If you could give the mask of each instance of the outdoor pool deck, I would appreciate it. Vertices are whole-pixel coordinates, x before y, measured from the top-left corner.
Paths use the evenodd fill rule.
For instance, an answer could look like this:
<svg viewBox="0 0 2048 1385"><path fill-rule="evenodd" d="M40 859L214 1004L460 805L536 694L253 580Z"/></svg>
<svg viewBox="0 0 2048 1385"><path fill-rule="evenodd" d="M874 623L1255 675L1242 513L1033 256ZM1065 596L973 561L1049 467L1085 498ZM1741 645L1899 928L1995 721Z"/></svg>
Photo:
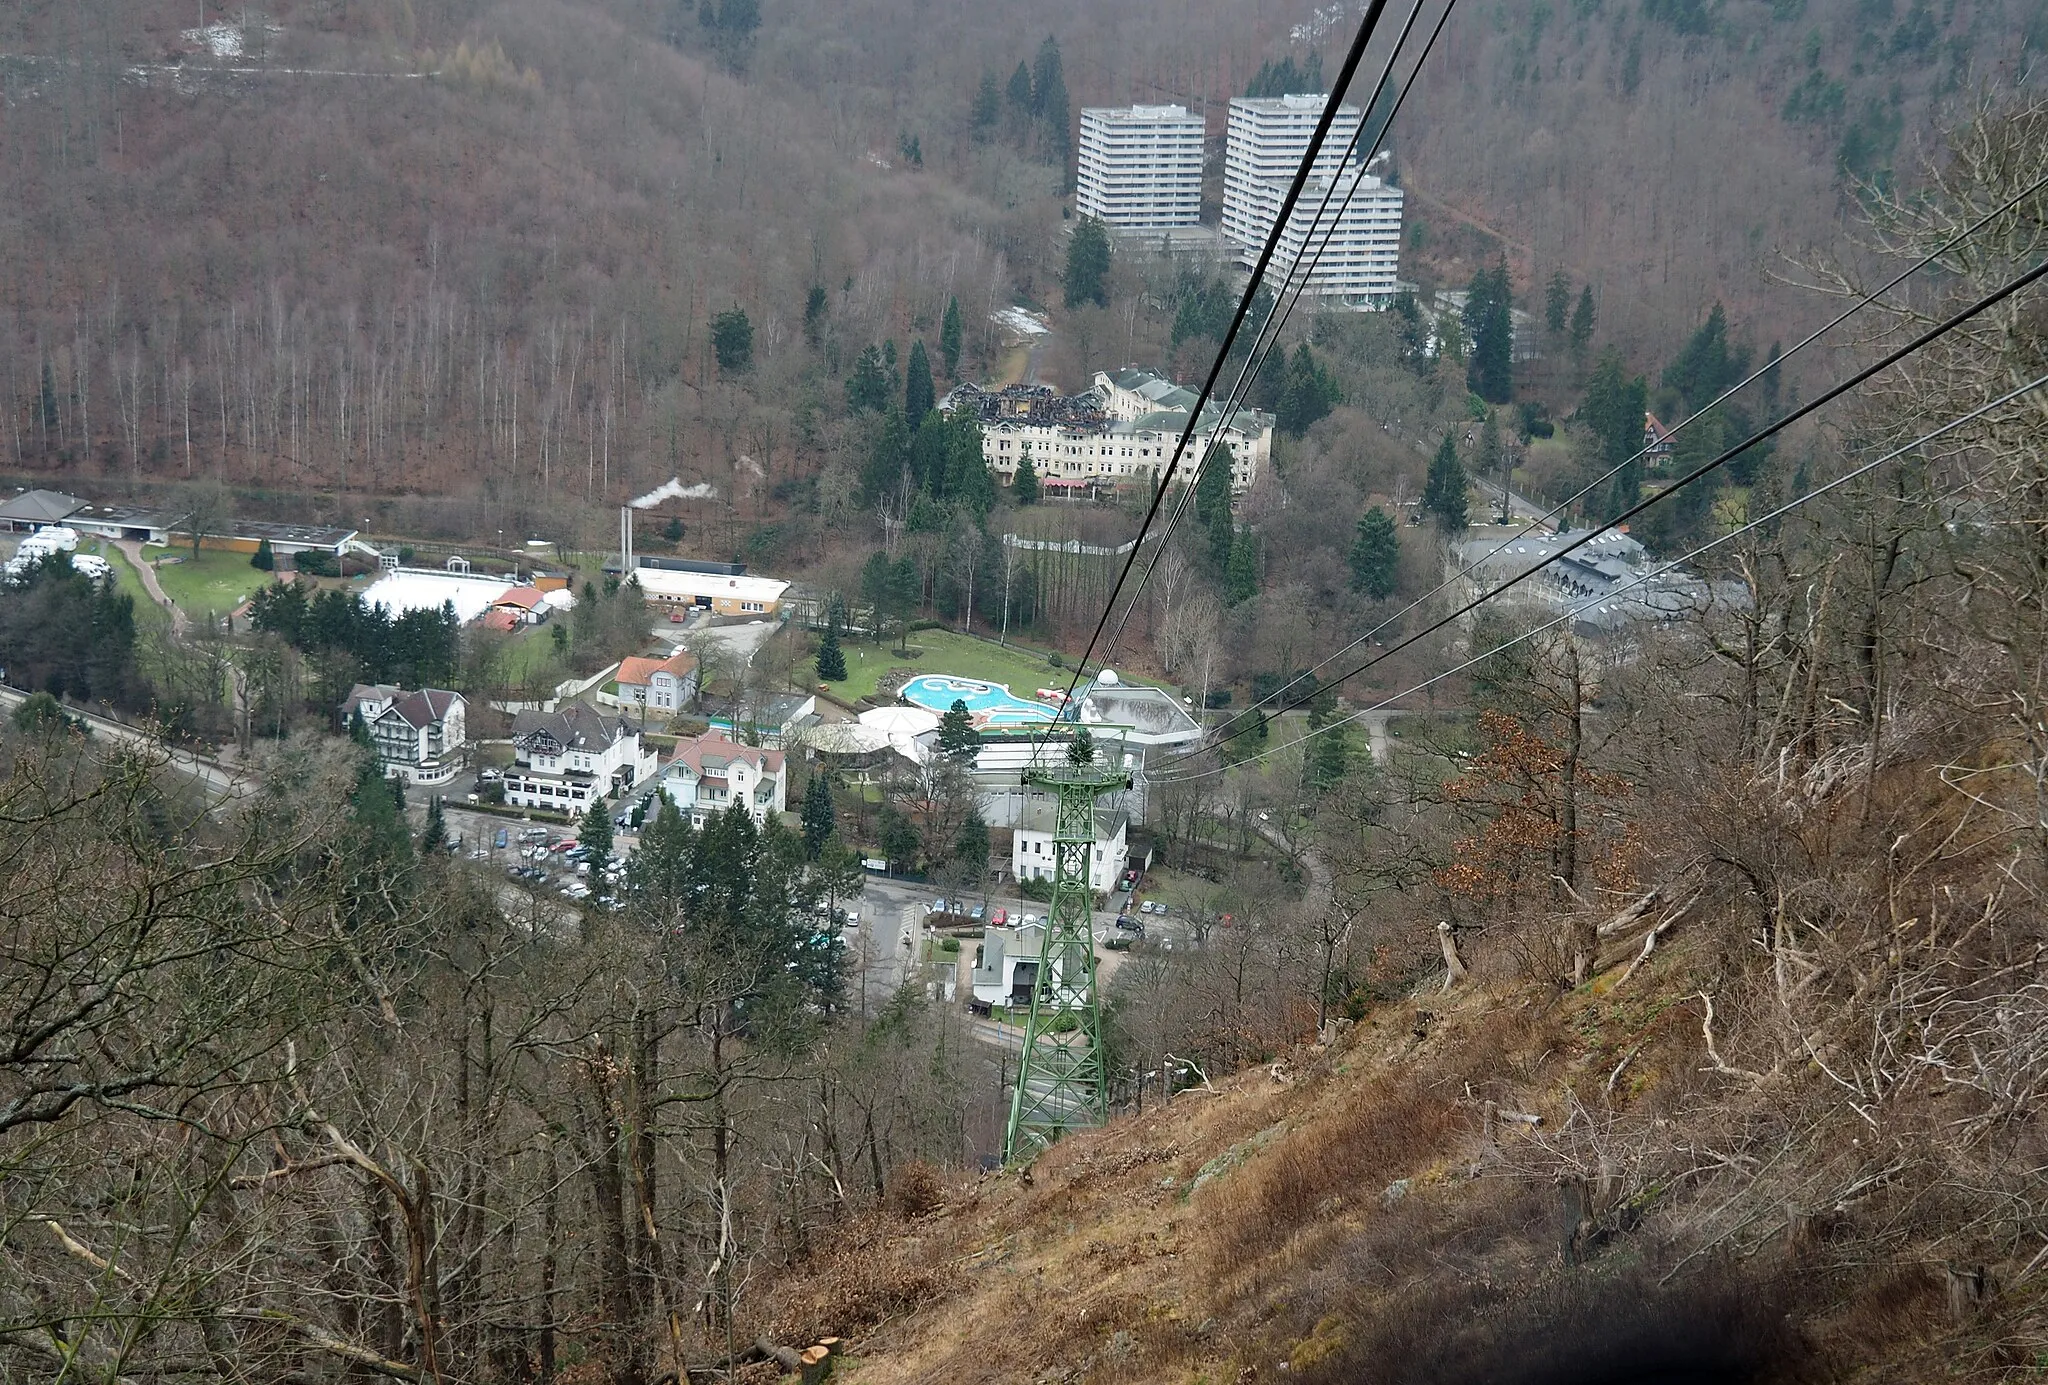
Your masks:
<svg viewBox="0 0 2048 1385"><path fill-rule="evenodd" d="M915 676L902 686L900 696L914 705L943 714L957 701L963 702L980 726L1012 726L1048 724L1057 718L1057 710L1048 703L1020 698L1011 693L1005 685L981 680L947 675L927 674Z"/></svg>

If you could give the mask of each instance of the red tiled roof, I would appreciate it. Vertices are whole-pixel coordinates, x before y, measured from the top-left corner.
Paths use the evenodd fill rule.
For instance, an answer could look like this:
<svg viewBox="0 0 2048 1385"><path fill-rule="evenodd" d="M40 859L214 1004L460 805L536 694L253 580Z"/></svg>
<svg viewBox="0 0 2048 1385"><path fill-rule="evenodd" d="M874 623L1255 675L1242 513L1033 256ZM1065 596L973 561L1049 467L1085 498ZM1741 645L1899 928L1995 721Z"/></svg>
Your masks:
<svg viewBox="0 0 2048 1385"><path fill-rule="evenodd" d="M517 629L520 623L520 618L514 611L497 608L486 612L481 621L483 628L501 631L512 631Z"/></svg>
<svg viewBox="0 0 2048 1385"><path fill-rule="evenodd" d="M698 659L686 650L680 650L663 660L639 656L629 657L621 661L616 680L621 685L644 686L650 684L654 673L664 670L679 680L686 679L698 666Z"/></svg>
<svg viewBox="0 0 2048 1385"><path fill-rule="evenodd" d="M737 744L717 733L707 734L679 743L673 762L680 761L701 777L724 779L727 767L733 760L742 760L752 764L764 773L775 774L782 770L784 759L783 753Z"/></svg>
<svg viewBox="0 0 2048 1385"><path fill-rule="evenodd" d="M497 598L493 605L497 607L517 607L528 611L538 609L546 604L544 595L538 588L531 586L520 586L511 588Z"/></svg>

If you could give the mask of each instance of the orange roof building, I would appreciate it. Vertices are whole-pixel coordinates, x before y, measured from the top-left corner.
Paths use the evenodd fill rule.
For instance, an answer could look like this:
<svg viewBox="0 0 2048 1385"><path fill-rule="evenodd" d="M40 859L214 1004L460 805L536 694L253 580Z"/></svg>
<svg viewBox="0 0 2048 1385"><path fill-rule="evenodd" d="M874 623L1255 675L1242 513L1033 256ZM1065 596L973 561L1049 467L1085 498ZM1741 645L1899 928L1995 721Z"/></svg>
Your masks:
<svg viewBox="0 0 2048 1385"><path fill-rule="evenodd" d="M630 657L621 661L617 676L618 697L622 706L637 706L662 712L675 713L687 708L698 694L699 664L696 656L685 650L678 650L667 658Z"/></svg>

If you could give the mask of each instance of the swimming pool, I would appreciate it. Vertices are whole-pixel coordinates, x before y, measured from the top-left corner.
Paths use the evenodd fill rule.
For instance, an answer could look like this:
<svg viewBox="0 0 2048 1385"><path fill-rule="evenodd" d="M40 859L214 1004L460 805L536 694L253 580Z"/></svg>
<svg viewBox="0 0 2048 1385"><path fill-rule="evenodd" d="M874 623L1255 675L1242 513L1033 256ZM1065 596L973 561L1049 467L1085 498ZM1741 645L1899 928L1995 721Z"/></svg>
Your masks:
<svg viewBox="0 0 2048 1385"><path fill-rule="evenodd" d="M956 700L964 703L979 725L1006 726L1049 723L1055 719L1055 709L1045 703L1016 697L1004 685L975 679L945 675L917 675L901 688L901 697L915 705L940 713L948 711Z"/></svg>

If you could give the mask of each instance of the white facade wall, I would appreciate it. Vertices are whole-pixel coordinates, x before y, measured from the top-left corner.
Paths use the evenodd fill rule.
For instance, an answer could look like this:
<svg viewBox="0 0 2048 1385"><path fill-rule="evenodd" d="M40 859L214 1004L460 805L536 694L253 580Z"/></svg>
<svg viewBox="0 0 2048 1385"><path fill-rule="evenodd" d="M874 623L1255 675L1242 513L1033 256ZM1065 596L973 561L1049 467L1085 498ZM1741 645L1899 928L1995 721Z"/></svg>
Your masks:
<svg viewBox="0 0 2048 1385"><path fill-rule="evenodd" d="M638 732L627 732L599 753L569 747L562 754L521 756L503 780L508 805L543 808L579 814L587 809L594 796L611 792L613 774L627 768L626 784L638 783L658 769L658 755L650 748L643 750Z"/></svg>
<svg viewBox="0 0 2048 1385"><path fill-rule="evenodd" d="M1260 247L1270 233L1277 209L1308 148L1327 99L1322 95L1296 95L1273 98L1236 98L1230 103L1226 133L1225 180L1221 227L1224 238L1240 246ZM1363 118L1358 108L1340 104L1311 176L1326 180L1336 177L1342 168L1345 153ZM1268 210L1260 211L1264 201L1262 184L1279 184Z"/></svg>
<svg viewBox="0 0 2048 1385"><path fill-rule="evenodd" d="M1198 224L1205 129L1203 119L1179 105L1135 106L1120 108L1084 108L1080 115L1075 206L1078 214L1121 230L1162 230Z"/></svg>
<svg viewBox="0 0 2048 1385"><path fill-rule="evenodd" d="M1019 827L1013 830L1012 874L1019 881L1030 879L1052 880L1057 866L1052 832ZM1119 818L1112 836L1095 840L1089 850L1089 886L1095 893L1107 893L1114 887L1126 867L1128 856L1126 824Z"/></svg>
<svg viewBox="0 0 2048 1385"><path fill-rule="evenodd" d="M1315 219L1328 185L1310 183L1276 246L1273 270L1290 273L1298 261L1312 261L1316 265L1304 291L1310 295L1380 302L1395 295L1401 241L1405 193L1354 167L1344 172L1330 197L1329 212L1319 224ZM1284 185L1268 185L1272 200L1266 223L1270 228L1284 194Z"/></svg>
<svg viewBox="0 0 2048 1385"><path fill-rule="evenodd" d="M1041 480L1086 481L1108 484L1157 483L1157 477L1168 463L1179 440L1179 432L1137 430L1126 424L1114 424L1104 430L1083 433L1057 425L984 424L983 439L985 461L1005 484L1012 481L1022 456L1029 455ZM1231 446L1234 460L1232 486L1237 492L1248 490L1270 455L1271 427L1251 435L1234 428L1222 429L1223 440ZM1214 429L1194 435L1177 476L1186 476L1205 453L1216 435Z"/></svg>
<svg viewBox="0 0 2048 1385"><path fill-rule="evenodd" d="M1305 291L1317 296L1378 304L1394 296L1405 194L1343 160L1363 117L1357 107L1340 106L1312 173L1276 249L1272 270L1287 273L1300 260L1316 260L1317 268ZM1226 135L1226 169L1221 231L1247 266L1255 262L1276 222L1287 192L1323 110L1325 97L1318 95L1232 101ZM1327 192L1331 211L1309 236ZM1328 241L1317 258L1317 245Z"/></svg>
<svg viewBox="0 0 2048 1385"><path fill-rule="evenodd" d="M786 807L786 763L774 770L738 757L729 762L724 776L701 776L686 763L675 760L658 785L658 791L667 796L694 828L701 829L711 815L725 811L734 802L744 803L757 824L764 822L769 813L782 813Z"/></svg>

